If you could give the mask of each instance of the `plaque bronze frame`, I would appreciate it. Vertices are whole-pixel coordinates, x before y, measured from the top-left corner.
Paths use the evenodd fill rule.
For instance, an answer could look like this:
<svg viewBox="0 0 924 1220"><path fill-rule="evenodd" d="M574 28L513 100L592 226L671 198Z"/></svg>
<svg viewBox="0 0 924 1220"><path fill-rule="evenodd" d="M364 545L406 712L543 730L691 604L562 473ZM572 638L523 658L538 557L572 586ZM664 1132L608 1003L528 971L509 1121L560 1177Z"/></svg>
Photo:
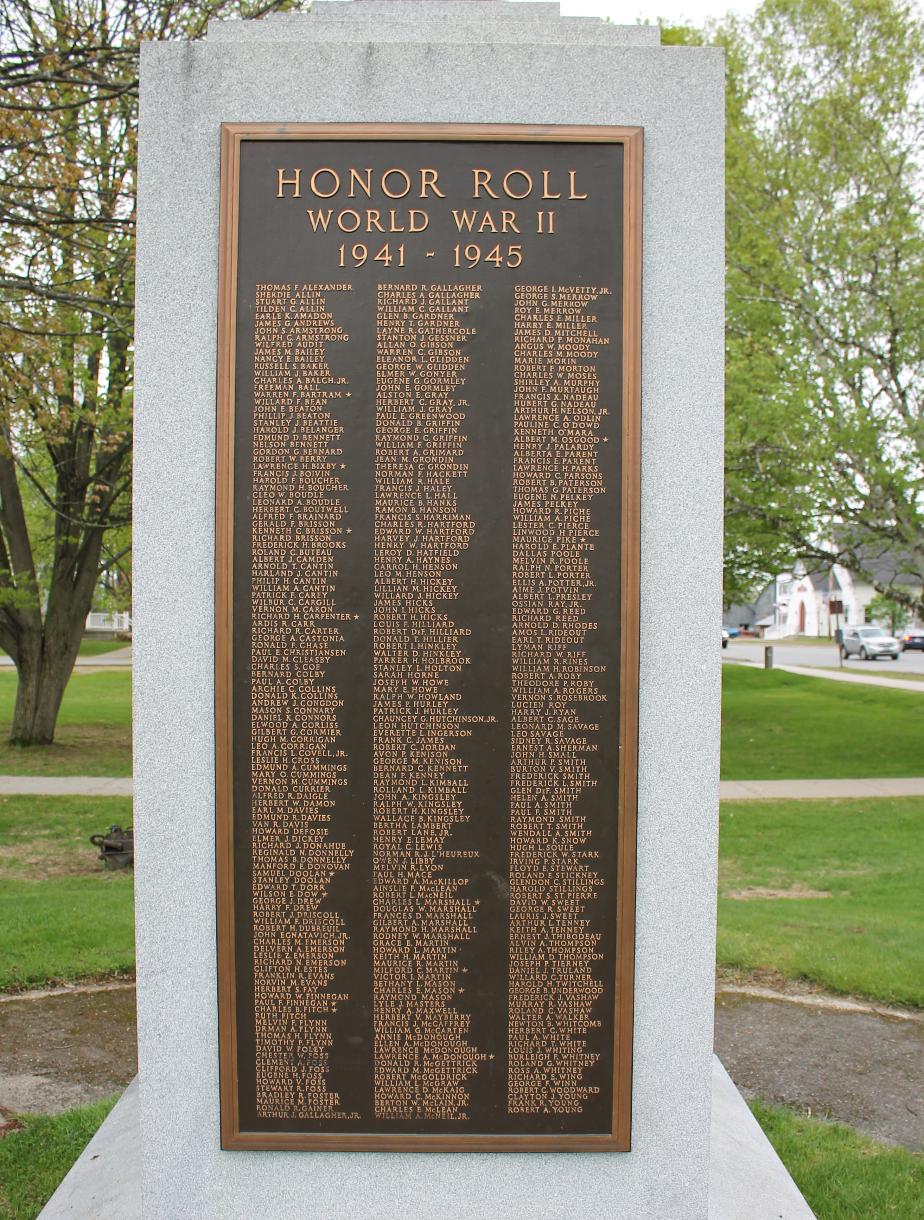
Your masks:
<svg viewBox="0 0 924 1220"><path fill-rule="evenodd" d="M631 1144L631 1122L636 863L640 545L642 175L643 129L638 127L442 124L234 124L221 127L220 239L217 378L215 612L216 847L219 1048L221 1144L224 1149L346 1151L629 1151ZM235 339L237 308L238 195L241 144L247 140L514 142L622 144L624 153L623 227L622 442L619 721L620 726L617 828L617 903L614 1077L612 1127L608 1134L393 1134L350 1132L262 1132L241 1130L238 1106L233 845L232 741L232 599Z"/></svg>

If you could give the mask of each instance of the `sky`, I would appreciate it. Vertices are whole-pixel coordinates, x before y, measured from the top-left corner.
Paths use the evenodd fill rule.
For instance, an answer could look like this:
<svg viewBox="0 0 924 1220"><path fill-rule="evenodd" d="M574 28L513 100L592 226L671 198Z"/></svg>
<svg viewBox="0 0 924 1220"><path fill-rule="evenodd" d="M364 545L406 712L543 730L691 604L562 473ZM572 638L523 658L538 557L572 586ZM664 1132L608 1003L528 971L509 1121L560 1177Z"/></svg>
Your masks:
<svg viewBox="0 0 924 1220"><path fill-rule="evenodd" d="M721 17L730 10L747 16L757 8L756 0L560 0L562 15L571 16L582 15L602 17L608 17L618 24L634 24L638 18L649 20L653 23L660 19L673 23L684 21L700 26L708 17Z"/></svg>

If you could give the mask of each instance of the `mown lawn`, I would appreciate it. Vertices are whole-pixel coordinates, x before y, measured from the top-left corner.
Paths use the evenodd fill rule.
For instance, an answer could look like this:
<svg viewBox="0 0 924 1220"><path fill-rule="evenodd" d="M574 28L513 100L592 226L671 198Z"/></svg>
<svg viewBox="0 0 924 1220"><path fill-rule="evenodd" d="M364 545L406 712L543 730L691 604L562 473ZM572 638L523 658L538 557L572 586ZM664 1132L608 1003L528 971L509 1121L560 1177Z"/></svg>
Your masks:
<svg viewBox="0 0 924 1220"><path fill-rule="evenodd" d="M30 1115L22 1118L22 1128L10 1132L0 1140L0 1215L5 1220L34 1220L42 1209L115 1103L114 1099L71 1110L56 1116Z"/></svg>
<svg viewBox="0 0 924 1220"><path fill-rule="evenodd" d="M129 972L134 969L133 880L132 873L105 870L88 836L108 830L110 824L129 825L133 816L128 798L0 796L0 992L95 976Z"/></svg>
<svg viewBox="0 0 924 1220"><path fill-rule="evenodd" d="M127 776L131 774L131 671L127 669L75 674L71 677L62 704L55 740L53 746L24 748L10 746L7 740L16 696L16 673L10 670L0 671L0 774Z"/></svg>
<svg viewBox="0 0 924 1220"><path fill-rule="evenodd" d="M854 993L887 1002L924 1006L924 798L723 803L721 808L718 966L747 971L774 970L790 978L805 978L840 993Z"/></svg>
<svg viewBox="0 0 924 1220"><path fill-rule="evenodd" d="M722 778L731 780L789 778L859 778L916 776L924 774L924 694L843 683L781 672L723 666Z"/></svg>
<svg viewBox="0 0 924 1220"><path fill-rule="evenodd" d="M811 1118L786 1108L755 1101L750 1107L819 1220L924 1220L924 1156L901 1148L880 1144L842 1125Z"/></svg>

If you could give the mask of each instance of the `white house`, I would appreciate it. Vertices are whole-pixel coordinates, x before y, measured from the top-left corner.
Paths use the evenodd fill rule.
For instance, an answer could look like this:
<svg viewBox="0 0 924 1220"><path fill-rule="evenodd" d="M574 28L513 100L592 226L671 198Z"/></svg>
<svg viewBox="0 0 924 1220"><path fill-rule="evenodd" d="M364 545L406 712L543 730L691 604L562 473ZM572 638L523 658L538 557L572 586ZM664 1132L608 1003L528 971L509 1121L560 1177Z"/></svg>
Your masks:
<svg viewBox="0 0 924 1220"><path fill-rule="evenodd" d="M776 639L798 635L832 638L839 625L871 622L868 606L878 592L869 582L854 575L839 563L810 573L800 560L790 572L780 574L764 588L754 603L732 606L723 614L723 625L733 629L753 631L768 639ZM886 559L872 562L870 568L878 576L881 567L884 583L913 584L913 578L896 575ZM843 613L838 622L830 611L831 601L841 601Z"/></svg>
<svg viewBox="0 0 924 1220"><path fill-rule="evenodd" d="M93 611L87 617L83 634L90 637L107 638L114 635L130 634L132 627L131 612L103 612Z"/></svg>

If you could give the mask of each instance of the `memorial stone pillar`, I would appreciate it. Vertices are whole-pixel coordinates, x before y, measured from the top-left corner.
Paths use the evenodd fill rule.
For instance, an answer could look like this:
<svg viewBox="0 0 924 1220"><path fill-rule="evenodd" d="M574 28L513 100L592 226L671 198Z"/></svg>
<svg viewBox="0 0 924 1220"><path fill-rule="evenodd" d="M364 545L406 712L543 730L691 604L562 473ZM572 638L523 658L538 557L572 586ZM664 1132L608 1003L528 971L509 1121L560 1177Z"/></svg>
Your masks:
<svg viewBox="0 0 924 1220"><path fill-rule="evenodd" d="M203 42L147 44L142 56L136 372L135 670L138 992L143 1210L153 1220L325 1217L607 1217L705 1220L708 1210L719 731L718 617L721 597L723 284L723 58L717 48L661 47L657 28L560 17L557 4L316 0L310 13L212 24Z"/></svg>

